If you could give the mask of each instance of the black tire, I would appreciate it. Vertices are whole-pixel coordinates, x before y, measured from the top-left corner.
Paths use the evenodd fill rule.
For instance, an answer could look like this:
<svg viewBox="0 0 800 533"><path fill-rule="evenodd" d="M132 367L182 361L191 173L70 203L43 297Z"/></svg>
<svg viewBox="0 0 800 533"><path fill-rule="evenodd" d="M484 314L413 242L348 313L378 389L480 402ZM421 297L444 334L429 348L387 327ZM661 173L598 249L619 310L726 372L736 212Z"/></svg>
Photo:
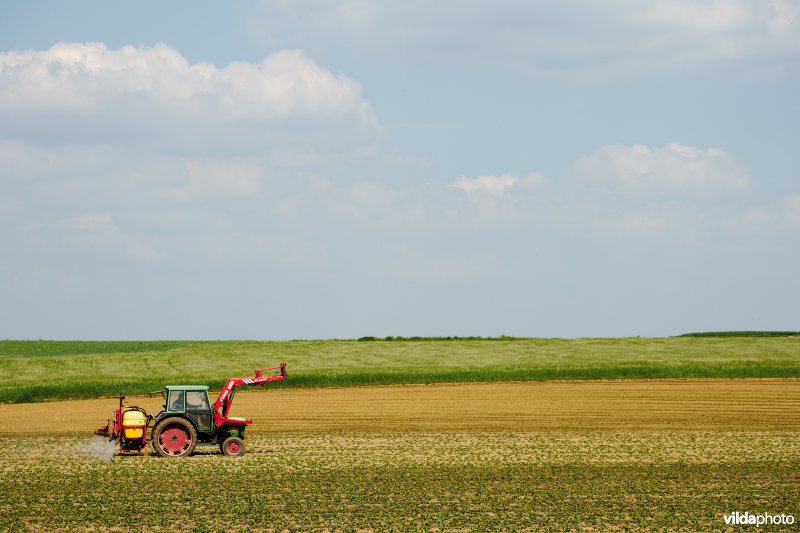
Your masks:
<svg viewBox="0 0 800 533"><path fill-rule="evenodd" d="M245 445L243 439L231 435L230 437L226 438L220 446L221 451L225 456L232 457L239 457L245 453Z"/></svg>
<svg viewBox="0 0 800 533"><path fill-rule="evenodd" d="M195 449L197 442L197 436L196 431L192 424L180 417L171 417L163 420L157 424L153 431L151 442L156 454L162 457L181 457L190 455Z"/></svg>

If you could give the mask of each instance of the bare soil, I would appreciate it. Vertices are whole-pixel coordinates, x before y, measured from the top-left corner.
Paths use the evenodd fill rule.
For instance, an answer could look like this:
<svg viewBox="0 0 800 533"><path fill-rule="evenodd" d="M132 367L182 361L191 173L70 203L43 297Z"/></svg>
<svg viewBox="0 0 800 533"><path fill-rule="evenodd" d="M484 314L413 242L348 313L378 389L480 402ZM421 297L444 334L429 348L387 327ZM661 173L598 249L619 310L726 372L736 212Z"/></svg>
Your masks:
<svg viewBox="0 0 800 533"><path fill-rule="evenodd" d="M237 394L232 414L254 419L251 433L389 433L601 431L800 431L800 379L687 379L683 380L638 380L421 385L309 389L241 389ZM88 435L112 415L117 399L100 399L0 405L0 436L29 435ZM127 401L154 413L161 409L162 398L132 397Z"/></svg>

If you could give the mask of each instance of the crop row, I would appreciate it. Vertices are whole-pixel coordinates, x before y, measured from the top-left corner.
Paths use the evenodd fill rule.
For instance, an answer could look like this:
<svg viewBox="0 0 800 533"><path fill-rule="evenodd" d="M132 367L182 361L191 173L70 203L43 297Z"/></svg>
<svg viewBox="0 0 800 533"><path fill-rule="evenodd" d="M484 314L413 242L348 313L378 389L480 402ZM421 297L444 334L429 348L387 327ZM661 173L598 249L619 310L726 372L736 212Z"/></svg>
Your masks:
<svg viewBox="0 0 800 533"><path fill-rule="evenodd" d="M20 438L0 440L0 522L0 529L109 528L133 529L280 530L473 530L537 530L599 528L704 530L723 527L722 514L736 510L800 513L800 445L794 433L680 433L675 433L334 435L297 435L251 438L246 456L231 460L209 450L181 460L160 459L150 454L120 457L107 462L93 457L84 448L87 439Z"/></svg>

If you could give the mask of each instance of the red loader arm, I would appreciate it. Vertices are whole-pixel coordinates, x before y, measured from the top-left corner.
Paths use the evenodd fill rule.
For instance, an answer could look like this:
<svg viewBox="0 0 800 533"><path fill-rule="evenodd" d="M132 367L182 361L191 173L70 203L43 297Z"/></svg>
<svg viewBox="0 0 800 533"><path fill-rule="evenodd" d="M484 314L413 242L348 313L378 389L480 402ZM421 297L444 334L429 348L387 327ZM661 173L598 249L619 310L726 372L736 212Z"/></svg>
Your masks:
<svg viewBox="0 0 800 533"><path fill-rule="evenodd" d="M286 364L281 362L279 366L255 370L255 377L230 378L226 383L212 407L213 414L215 419L216 427L222 426L227 419L232 404L235 391L241 385L263 386L265 383L273 381L281 381L286 379ZM273 374L264 376L262 372L268 372L274 370Z"/></svg>

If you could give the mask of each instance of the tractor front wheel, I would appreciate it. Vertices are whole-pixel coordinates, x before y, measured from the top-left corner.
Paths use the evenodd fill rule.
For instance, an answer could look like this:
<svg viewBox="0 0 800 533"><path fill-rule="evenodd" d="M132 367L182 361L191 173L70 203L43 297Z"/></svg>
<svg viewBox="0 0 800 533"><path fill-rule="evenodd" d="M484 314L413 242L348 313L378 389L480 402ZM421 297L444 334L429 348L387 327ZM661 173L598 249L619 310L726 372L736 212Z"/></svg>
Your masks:
<svg viewBox="0 0 800 533"><path fill-rule="evenodd" d="M190 455L194 450L197 443L197 436L196 431L192 425L186 420L181 418L173 417L161 421L155 428L152 435L152 445L157 454L162 457L178 457Z"/></svg>
<svg viewBox="0 0 800 533"><path fill-rule="evenodd" d="M234 457L238 457L244 454L245 450L245 445L243 439L238 437L232 436L227 438L226 438L220 446L222 452L225 456Z"/></svg>

